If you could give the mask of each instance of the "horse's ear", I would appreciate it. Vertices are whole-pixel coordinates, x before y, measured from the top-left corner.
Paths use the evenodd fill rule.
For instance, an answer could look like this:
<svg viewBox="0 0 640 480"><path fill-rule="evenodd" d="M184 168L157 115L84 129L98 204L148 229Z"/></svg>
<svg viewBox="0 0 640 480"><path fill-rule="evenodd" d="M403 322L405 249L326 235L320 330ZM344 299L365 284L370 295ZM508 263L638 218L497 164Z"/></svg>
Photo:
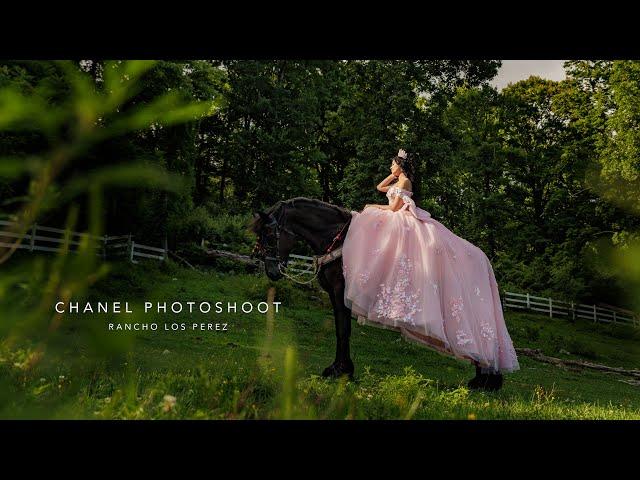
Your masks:
<svg viewBox="0 0 640 480"><path fill-rule="evenodd" d="M248 226L249 231L256 234L258 233L258 228L260 216L258 212L253 212L252 219L249 221Z"/></svg>

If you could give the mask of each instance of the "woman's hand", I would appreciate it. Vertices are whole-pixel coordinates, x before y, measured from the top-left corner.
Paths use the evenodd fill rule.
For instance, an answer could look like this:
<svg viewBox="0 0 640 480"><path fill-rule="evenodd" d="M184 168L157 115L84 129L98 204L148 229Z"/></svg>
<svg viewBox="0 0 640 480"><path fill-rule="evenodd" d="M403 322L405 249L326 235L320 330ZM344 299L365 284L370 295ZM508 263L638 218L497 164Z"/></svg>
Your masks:
<svg viewBox="0 0 640 480"><path fill-rule="evenodd" d="M397 176L392 173L376 186L376 189L384 193L388 190L388 186L396 179L397 179Z"/></svg>
<svg viewBox="0 0 640 480"><path fill-rule="evenodd" d="M368 204L364 206L363 210L369 208L369 207L374 208L378 208L379 206L380 205L372 204Z"/></svg>

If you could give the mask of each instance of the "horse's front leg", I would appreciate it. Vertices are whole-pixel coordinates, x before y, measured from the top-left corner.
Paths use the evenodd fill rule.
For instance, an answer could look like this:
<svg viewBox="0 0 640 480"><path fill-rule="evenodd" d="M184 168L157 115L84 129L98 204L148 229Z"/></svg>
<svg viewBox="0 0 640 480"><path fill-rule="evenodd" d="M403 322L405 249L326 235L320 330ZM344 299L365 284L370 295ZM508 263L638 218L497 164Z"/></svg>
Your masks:
<svg viewBox="0 0 640 480"><path fill-rule="evenodd" d="M350 356L351 315L351 311L344 304L344 285L339 285L329 290L329 294L332 304L334 313L336 334L336 354L334 362L322 372L324 377L337 377L345 375L353 379L354 365Z"/></svg>

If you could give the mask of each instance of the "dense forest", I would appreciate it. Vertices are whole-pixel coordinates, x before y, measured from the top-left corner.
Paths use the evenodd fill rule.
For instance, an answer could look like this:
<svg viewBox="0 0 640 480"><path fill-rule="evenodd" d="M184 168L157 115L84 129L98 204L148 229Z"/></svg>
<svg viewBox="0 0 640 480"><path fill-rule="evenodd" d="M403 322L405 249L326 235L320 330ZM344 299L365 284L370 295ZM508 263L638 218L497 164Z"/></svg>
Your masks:
<svg viewBox="0 0 640 480"><path fill-rule="evenodd" d="M111 234L131 233L150 242L168 241L169 247L225 238L214 220L222 216L238 216L237 226L225 234L242 236L242 218L281 199L304 195L358 210L368 203L386 202L374 186L387 175L390 158L402 147L418 159L415 201L454 232L481 247L491 259L500 286L572 299L631 306L629 289L608 266L605 253L608 247L623 248L639 236L640 208L640 61L567 61L566 80L559 82L532 77L498 91L490 85L500 66L500 61L481 60L213 61L106 62L97 59L72 62L10 61L0 62L0 163L0 211L9 217L39 191L32 171L39 168L56 169L56 181L41 198L51 206L38 212L38 221L47 225L64 224L71 201L79 207L78 221L89 223L93 172L108 170L116 180L101 185L103 229ZM36 161L46 152L67 152L84 129L111 132L74 150L74 162ZM155 171L179 180L180 188L169 188L151 174ZM82 178L88 186L76 196L65 196L63 185L77 185ZM118 97L123 82L132 83L136 84L110 106L94 100ZM126 179L138 175L143 181L131 185ZM120 128L123 115L134 127ZM192 100L209 107L190 109Z"/></svg>

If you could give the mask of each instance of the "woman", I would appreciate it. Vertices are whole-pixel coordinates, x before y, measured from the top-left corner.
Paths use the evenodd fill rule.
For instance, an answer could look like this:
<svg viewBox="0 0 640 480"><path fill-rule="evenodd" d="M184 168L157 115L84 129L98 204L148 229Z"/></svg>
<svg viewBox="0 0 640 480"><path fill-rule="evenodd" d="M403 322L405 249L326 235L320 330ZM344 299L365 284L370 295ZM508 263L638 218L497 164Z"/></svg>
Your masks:
<svg viewBox="0 0 640 480"><path fill-rule="evenodd" d="M387 193L388 205L366 205L362 213L355 212L343 245L343 271L346 283L344 301L361 323L399 330L405 338L475 364L477 376L468 385L473 388L483 387L491 375L502 381L501 373L519 370L517 357L505 325L497 284L490 261L481 249L459 237L431 217L430 213L416 206L412 196L414 166L411 158L401 149L391 163L391 174L376 187L379 191Z"/></svg>

